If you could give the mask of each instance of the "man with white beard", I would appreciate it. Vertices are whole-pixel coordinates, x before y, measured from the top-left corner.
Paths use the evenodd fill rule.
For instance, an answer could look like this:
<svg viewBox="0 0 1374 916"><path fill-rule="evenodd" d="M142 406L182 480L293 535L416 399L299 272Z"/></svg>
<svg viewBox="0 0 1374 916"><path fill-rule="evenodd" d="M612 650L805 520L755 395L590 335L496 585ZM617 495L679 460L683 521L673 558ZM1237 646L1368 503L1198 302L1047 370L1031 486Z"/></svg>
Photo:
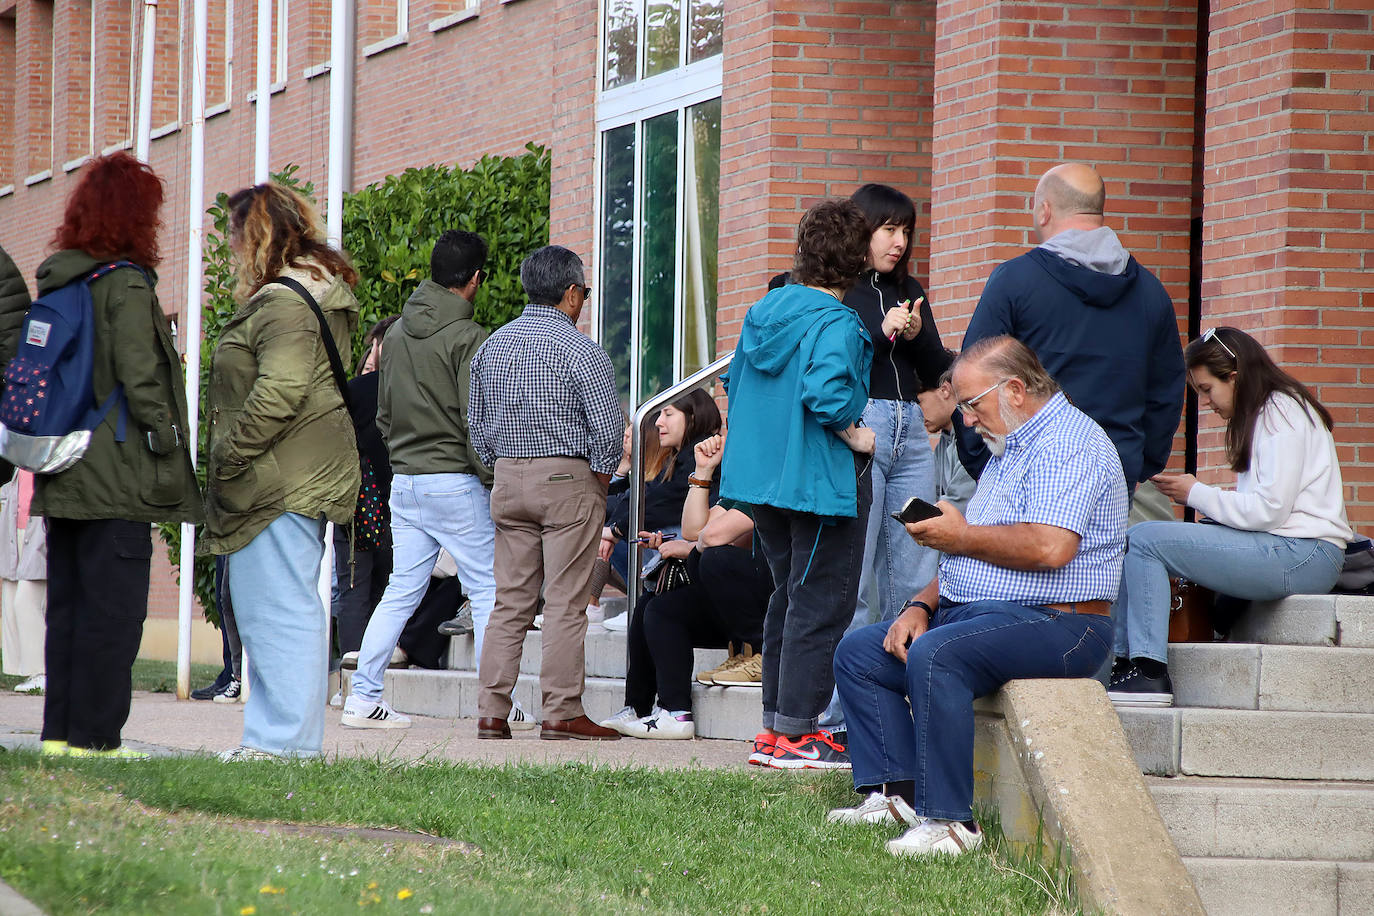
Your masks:
<svg viewBox="0 0 1374 916"><path fill-rule="evenodd" d="M829 813L833 823L893 823L909 828L886 846L893 855L959 854L980 846L984 835L972 818L974 699L991 693L1013 678L1092 677L1106 658L1113 634L1109 608L1117 593L1125 548L1127 490L1118 453L1103 429L1069 402L1029 348L1008 335L983 339L962 352L951 373L959 408L993 453L964 515L947 502L940 502L941 516L905 526L914 539L943 553L937 578L912 598L896 620L867 626L844 637L836 652L834 667L839 695L846 711L854 784L864 803Z"/></svg>

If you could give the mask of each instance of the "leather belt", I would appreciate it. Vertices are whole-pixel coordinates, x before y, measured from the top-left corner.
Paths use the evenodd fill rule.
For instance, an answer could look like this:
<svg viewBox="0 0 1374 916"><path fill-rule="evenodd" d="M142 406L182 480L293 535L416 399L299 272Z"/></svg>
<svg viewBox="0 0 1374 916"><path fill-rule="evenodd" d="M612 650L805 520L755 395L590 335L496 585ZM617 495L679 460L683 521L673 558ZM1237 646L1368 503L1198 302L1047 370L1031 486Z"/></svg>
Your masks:
<svg viewBox="0 0 1374 916"><path fill-rule="evenodd" d="M1110 602L1103 600L1095 600L1055 604L1044 604L1040 606L1053 610L1065 613L1078 614L1089 614L1103 616L1110 616Z"/></svg>

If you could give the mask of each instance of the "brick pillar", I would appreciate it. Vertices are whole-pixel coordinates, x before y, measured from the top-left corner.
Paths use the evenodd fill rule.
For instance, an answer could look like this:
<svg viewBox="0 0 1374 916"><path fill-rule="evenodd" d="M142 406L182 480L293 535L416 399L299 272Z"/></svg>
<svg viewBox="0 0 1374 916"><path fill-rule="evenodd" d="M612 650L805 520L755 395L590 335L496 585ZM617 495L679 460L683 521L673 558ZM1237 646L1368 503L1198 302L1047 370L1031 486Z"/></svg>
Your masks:
<svg viewBox="0 0 1374 916"><path fill-rule="evenodd" d="M599 141L595 123L597 67L590 65L598 55L598 0L558 0L554 15L556 25L551 34L557 38L552 64L553 125L549 142L551 162L550 243L561 245L577 253L585 263L588 282L595 284L596 270L593 254L596 174L596 146ZM582 329L591 334L595 311L589 308L583 312Z"/></svg>
<svg viewBox="0 0 1374 916"><path fill-rule="evenodd" d="M1374 112L1368 90L1374 56L1374 18L1366 1L1213 0L1209 54L1204 242L1203 325L1228 324L1253 332L1279 363L1310 385L1333 414L1351 523L1367 529L1374 520L1374 284L1374 141ZM1201 460L1214 467L1224 464L1215 434Z"/></svg>
<svg viewBox="0 0 1374 916"><path fill-rule="evenodd" d="M791 266L797 222L808 205L825 196L848 196L861 184L872 181L890 184L910 194L919 209L913 271L924 279L929 242L927 212L930 190L931 97L933 77L934 1L860 3L849 0L742 0L726 4L723 85L718 353L732 348L745 312L763 293L769 277Z"/></svg>
<svg viewBox="0 0 1374 916"><path fill-rule="evenodd" d="M1039 175L1058 162L1074 159L1095 165L1106 180L1108 221L1136 257L1163 280L1181 315L1186 315L1194 105L1196 0L1100 0L1069 5L989 0L942 0L937 8L931 263L931 288L945 341L957 346L989 273L997 264L1035 244L1030 215L1031 198Z"/></svg>

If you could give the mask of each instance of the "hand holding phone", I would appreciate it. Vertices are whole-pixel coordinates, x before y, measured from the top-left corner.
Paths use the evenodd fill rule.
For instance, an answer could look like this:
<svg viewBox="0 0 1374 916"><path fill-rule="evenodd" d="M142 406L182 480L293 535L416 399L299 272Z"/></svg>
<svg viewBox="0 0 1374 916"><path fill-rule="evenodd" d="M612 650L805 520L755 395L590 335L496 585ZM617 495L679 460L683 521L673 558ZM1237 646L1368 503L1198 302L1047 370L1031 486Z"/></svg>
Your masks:
<svg viewBox="0 0 1374 916"><path fill-rule="evenodd" d="M911 497L899 512L890 513L891 517L904 524L920 522L940 517L942 513L939 508L918 497Z"/></svg>

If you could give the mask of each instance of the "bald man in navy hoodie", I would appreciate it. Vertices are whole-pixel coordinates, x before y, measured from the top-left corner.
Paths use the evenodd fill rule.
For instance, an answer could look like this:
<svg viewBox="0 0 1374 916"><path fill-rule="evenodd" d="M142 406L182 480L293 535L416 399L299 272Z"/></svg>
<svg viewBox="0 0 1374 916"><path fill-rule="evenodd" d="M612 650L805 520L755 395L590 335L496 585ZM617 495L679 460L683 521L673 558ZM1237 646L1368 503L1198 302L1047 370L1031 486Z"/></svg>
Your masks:
<svg viewBox="0 0 1374 916"><path fill-rule="evenodd" d="M1169 296L1158 279L1127 252L1113 230L1104 224L1105 187L1095 168L1081 163L1063 163L1046 172L1037 185L1033 207L1033 222L1041 245L998 266L990 275L968 327L962 348L984 338L1008 334L1030 346L1073 403L1105 429L1118 451L1129 490L1167 467L1185 396L1185 373L1176 315ZM988 458L985 445L970 428L961 430L961 459L975 478Z"/></svg>

